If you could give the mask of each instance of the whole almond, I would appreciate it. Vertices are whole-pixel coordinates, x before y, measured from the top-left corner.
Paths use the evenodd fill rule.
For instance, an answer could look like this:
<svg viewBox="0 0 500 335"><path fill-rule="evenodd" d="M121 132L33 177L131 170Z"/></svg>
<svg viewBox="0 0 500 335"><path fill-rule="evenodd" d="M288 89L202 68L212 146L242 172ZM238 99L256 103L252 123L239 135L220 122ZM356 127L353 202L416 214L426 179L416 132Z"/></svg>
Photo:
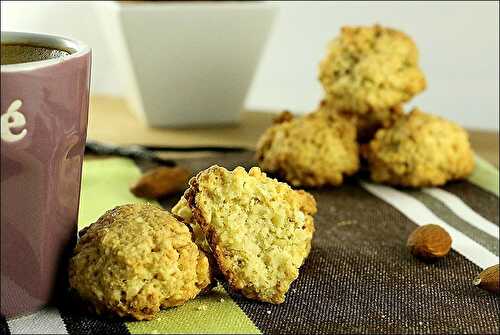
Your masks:
<svg viewBox="0 0 500 335"><path fill-rule="evenodd" d="M447 255L451 248L452 240L448 232L438 225L432 224L428 224L419 227L410 234L407 241L407 246L410 252L416 257L426 260L435 260L443 257Z"/></svg>
<svg viewBox="0 0 500 335"><path fill-rule="evenodd" d="M484 270L474 279L473 284L478 287L493 293L499 294L500 292L499 284L500 280L499 273L499 264L489 267Z"/></svg>

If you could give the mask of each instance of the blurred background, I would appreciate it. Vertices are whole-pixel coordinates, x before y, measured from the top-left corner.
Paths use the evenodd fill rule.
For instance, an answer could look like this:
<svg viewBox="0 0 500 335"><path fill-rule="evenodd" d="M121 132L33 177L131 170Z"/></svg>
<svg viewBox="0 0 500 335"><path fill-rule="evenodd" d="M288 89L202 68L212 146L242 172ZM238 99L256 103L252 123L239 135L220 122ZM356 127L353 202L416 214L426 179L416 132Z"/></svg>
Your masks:
<svg viewBox="0 0 500 335"><path fill-rule="evenodd" d="M297 113L313 110L322 94L317 78L317 66L324 54L327 43L336 36L342 25L366 25L377 23L402 30L412 36L420 50L421 65L427 77L428 89L411 101L408 106L418 105L426 111L447 117L469 128L499 130L499 2L330 2L297 1L293 2L274 2L280 9L272 28L245 101L245 107L249 109L270 110L289 109ZM98 2L84 1L1 1L1 30L11 30L44 32L68 36L84 41L92 47L94 53L92 90L94 94L124 95L124 86L118 75L113 56L103 34L104 27L97 18Z"/></svg>

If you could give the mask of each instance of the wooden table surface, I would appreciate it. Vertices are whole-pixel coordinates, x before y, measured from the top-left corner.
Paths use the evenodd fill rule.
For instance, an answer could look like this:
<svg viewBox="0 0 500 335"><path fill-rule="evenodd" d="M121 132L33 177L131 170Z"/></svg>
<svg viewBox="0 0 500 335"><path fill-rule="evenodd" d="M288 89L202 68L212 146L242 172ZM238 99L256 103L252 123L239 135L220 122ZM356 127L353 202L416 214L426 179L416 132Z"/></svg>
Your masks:
<svg viewBox="0 0 500 335"><path fill-rule="evenodd" d="M109 96L92 96L91 101L88 134L88 139L119 145L128 145L137 144L152 147L237 147L253 149L260 135L271 123L276 113L267 111L246 111L242 113L242 119L240 125L232 126L209 128L181 129L150 128L145 125L137 118L123 99ZM499 136L498 132L476 130L470 129L469 132L472 145L477 154L498 167L499 163ZM163 152L162 156L174 157L199 156L208 153L192 152L188 153L170 152Z"/></svg>

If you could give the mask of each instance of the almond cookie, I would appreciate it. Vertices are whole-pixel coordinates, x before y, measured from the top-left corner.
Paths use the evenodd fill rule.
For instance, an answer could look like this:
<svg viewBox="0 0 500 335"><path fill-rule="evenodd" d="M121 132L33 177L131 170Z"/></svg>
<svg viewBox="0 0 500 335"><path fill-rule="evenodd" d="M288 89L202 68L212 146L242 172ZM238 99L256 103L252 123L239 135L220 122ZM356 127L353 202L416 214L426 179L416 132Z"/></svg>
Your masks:
<svg viewBox="0 0 500 335"><path fill-rule="evenodd" d="M254 167L247 173L244 168L238 167L232 171L214 165L191 179L190 186L184 196L192 213L192 218L201 228L203 234L206 238L221 271L232 289L248 298L273 303L282 303L291 284L298 276L300 267L309 253L314 229L313 216L317 210L314 198L306 192L293 190L286 184L270 178L258 168ZM184 211L188 217L189 211Z"/></svg>
<svg viewBox="0 0 500 335"><path fill-rule="evenodd" d="M368 161L372 179L376 182L409 187L439 186L451 180L466 178L474 169L474 154L470 145L467 132L456 124L440 117L427 114L415 107L411 112L399 118L392 127L378 130L373 140L362 149L363 155Z"/></svg>
<svg viewBox="0 0 500 335"><path fill-rule="evenodd" d="M319 79L326 93L327 100L333 104L336 109L353 113L364 114L374 111L386 110L392 107L410 100L415 95L425 89L426 85L425 77L418 64L419 58L417 47L409 36L397 30L376 25L369 27L343 27L339 36L330 43L326 57L321 61L319 69Z"/></svg>
<svg viewBox="0 0 500 335"><path fill-rule="evenodd" d="M135 184L131 186L130 190L135 196L143 198L156 199L180 192L184 190L191 175L191 174L187 169L177 166L172 167L168 166L160 166L149 170L144 173Z"/></svg>
<svg viewBox="0 0 500 335"><path fill-rule="evenodd" d="M172 208L171 212L180 220L190 227L194 241L200 249L204 251L209 259L210 262L211 258L211 251L210 247L200 226L194 219L192 212L187 201L183 196L173 208ZM211 261L210 264L214 264Z"/></svg>
<svg viewBox="0 0 500 335"><path fill-rule="evenodd" d="M336 186L342 184L344 176L353 174L359 170L359 164L358 145L356 141L356 128L354 123L346 118L342 117L334 111L327 109L326 105L321 104L317 111L299 118L288 119L267 129L258 141L256 158L260 167L265 171L278 175L294 186L317 187L325 185L331 185Z"/></svg>
<svg viewBox="0 0 500 335"><path fill-rule="evenodd" d="M88 228L79 241L70 262L69 273L70 286L77 292L82 299L90 303L98 314L109 313L124 317L132 317L138 320L150 320L162 308L180 305L191 299L208 287L211 281L211 275L208 259L191 239L191 233L187 227L161 208L148 204L130 204L117 207L107 212Z"/></svg>
<svg viewBox="0 0 500 335"><path fill-rule="evenodd" d="M365 114L361 114L349 112L342 112L341 115L346 118L352 121L356 127L357 131L357 139L358 143L367 143L372 139L377 130L389 127L400 117L405 113L402 105L398 105L391 108L380 110L375 110Z"/></svg>

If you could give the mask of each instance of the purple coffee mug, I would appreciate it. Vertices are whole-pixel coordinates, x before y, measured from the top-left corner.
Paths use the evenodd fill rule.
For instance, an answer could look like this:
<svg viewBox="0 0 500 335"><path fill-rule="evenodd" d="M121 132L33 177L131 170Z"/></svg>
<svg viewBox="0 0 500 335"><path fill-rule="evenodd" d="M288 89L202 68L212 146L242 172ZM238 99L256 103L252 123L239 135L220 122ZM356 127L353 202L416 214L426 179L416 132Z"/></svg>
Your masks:
<svg viewBox="0 0 500 335"><path fill-rule="evenodd" d="M1 44L39 46L67 51L69 55L63 57L1 66L1 308L0 312L8 319L35 311L52 302L57 293L66 290L65 276L67 260L76 239L82 163L86 133L89 95L91 51L86 45L70 39L48 35L14 32L1 32Z"/></svg>

